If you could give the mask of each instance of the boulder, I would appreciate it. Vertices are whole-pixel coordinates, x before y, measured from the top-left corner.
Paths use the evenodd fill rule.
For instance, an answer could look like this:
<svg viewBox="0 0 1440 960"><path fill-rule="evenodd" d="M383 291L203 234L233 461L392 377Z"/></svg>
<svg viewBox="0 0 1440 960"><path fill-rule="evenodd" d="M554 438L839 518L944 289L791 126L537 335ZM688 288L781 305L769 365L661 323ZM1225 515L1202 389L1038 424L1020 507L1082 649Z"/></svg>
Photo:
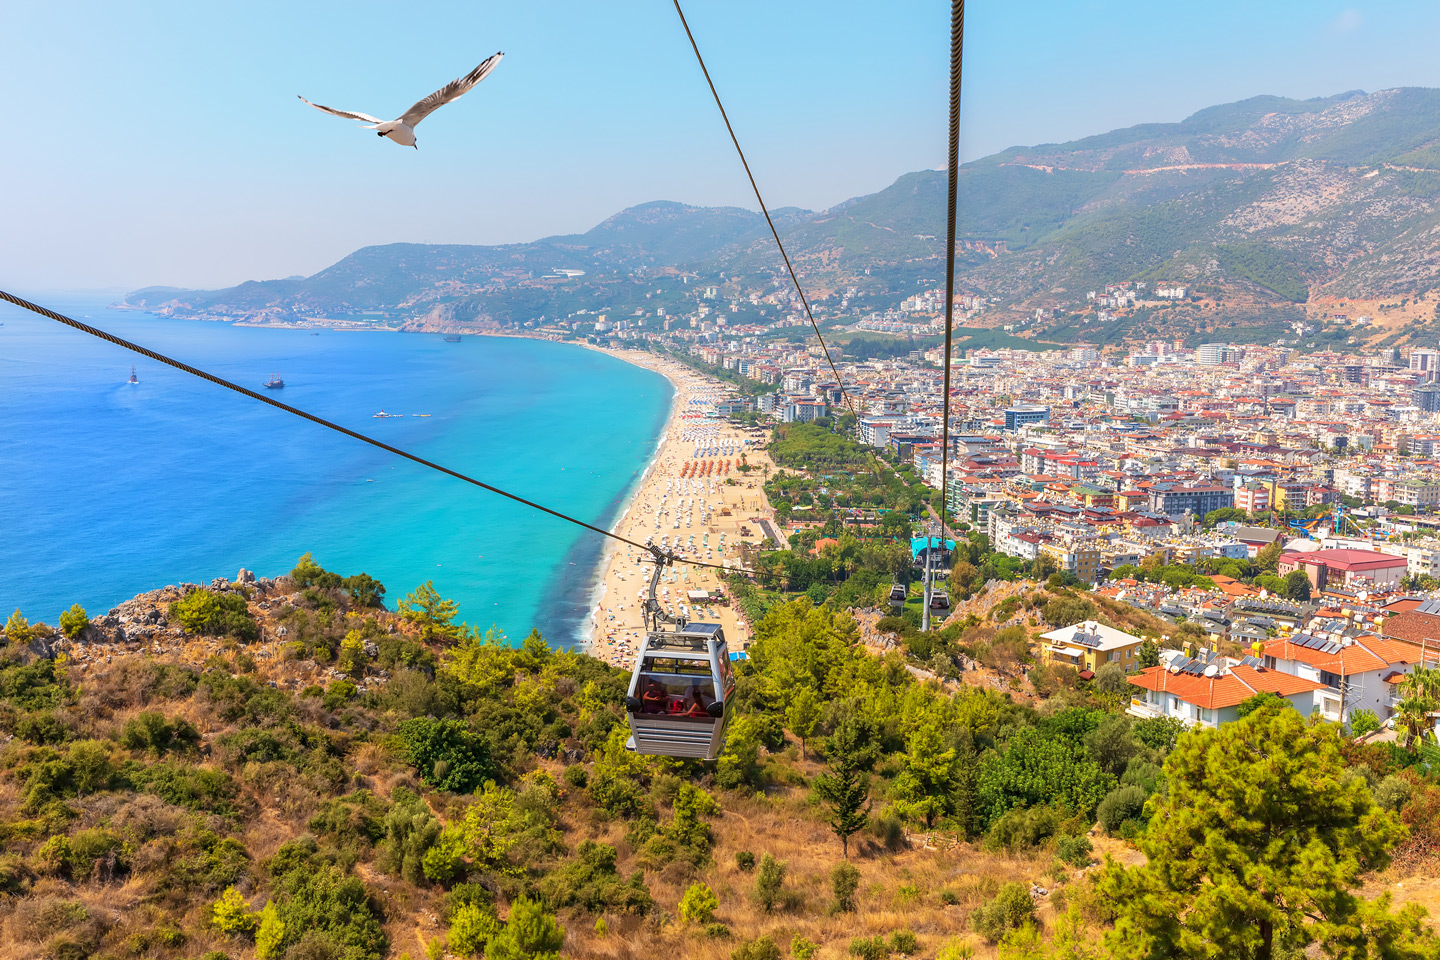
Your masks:
<svg viewBox="0 0 1440 960"><path fill-rule="evenodd" d="M234 582L242 584L252 584L256 582L256 578L253 572L242 567L237 574Z"/></svg>

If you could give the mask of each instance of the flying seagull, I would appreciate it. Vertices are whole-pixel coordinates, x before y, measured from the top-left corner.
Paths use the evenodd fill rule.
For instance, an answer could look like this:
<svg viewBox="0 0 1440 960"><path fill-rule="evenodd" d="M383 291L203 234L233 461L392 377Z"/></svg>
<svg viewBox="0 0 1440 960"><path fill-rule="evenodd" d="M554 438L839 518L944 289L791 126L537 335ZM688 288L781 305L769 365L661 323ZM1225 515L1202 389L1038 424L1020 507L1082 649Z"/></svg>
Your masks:
<svg viewBox="0 0 1440 960"><path fill-rule="evenodd" d="M364 113L345 111L313 103L302 96L298 98L317 109L341 117L364 121L367 129L375 129L378 136L386 137L399 144L417 148L414 127L436 109L457 99L472 89L496 67L504 56L503 52L498 52L485 60L463 78L458 78L413 105L399 119L384 121Z"/></svg>

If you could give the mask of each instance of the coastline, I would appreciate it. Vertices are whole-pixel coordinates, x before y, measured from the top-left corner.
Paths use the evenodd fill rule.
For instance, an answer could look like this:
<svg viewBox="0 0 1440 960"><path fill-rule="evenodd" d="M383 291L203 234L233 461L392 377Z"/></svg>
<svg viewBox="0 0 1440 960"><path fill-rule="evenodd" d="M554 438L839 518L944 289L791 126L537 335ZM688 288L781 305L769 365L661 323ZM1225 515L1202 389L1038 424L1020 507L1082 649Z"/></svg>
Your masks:
<svg viewBox="0 0 1440 960"><path fill-rule="evenodd" d="M740 566L741 544L758 544L764 537L757 518L774 518L763 490L763 476L773 467L763 449L741 445L751 434L737 424L702 419L710 404L733 391L730 386L672 360L644 351L584 346L663 375L672 385L671 407L654 452L610 529L638 543L663 536L678 542L683 536L687 557L706 563ZM619 666L629 666L643 634L641 598L653 569L634 547L610 539L600 555L588 618L578 632L578 649ZM689 606L687 591L719 591L723 585L721 571L682 563L668 569L662 580L662 602L671 613L686 614L690 620L720 623L732 650L743 650L750 640L750 628L733 607L721 602ZM706 465L712 472L699 479L679 476ZM695 447L707 445L717 453L695 457ZM737 470L743 458L753 469L748 473Z"/></svg>

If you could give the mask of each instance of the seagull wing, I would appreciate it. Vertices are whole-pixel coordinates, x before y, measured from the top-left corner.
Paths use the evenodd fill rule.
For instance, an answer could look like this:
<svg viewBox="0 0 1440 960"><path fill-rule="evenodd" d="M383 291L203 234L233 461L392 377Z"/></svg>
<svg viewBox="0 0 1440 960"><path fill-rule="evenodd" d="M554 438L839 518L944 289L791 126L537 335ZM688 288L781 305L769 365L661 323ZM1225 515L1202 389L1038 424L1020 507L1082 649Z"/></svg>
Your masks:
<svg viewBox="0 0 1440 960"><path fill-rule="evenodd" d="M499 63L504 56L503 52L498 52L480 64L465 77L458 78L410 107L399 119L412 128L432 112L440 107L458 98L469 91L488 75Z"/></svg>
<svg viewBox="0 0 1440 960"><path fill-rule="evenodd" d="M305 103L321 111L340 117L364 121L377 124L384 122L376 118L363 113L345 111L313 103L302 96L296 95Z"/></svg>

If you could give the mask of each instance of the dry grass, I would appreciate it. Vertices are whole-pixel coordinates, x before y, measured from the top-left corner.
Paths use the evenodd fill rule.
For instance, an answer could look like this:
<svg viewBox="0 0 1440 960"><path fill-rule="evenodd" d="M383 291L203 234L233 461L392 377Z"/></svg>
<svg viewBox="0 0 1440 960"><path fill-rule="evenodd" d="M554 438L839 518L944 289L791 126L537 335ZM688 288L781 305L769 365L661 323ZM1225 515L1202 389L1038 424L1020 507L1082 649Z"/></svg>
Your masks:
<svg viewBox="0 0 1440 960"><path fill-rule="evenodd" d="M833 913L830 873L842 859L839 843L804 802L804 790L789 787L762 798L725 795L723 814L713 820L714 862L701 870L678 864L645 876L658 908L650 918L606 915L607 934L596 936L593 917L578 912L562 917L567 929L566 956L612 960L653 960L658 957L726 960L740 942L768 935L786 953L793 938L800 935L820 945L819 958L846 958L851 939L911 930L920 939L920 956L932 956L951 938L970 939L978 957L993 956L993 949L969 931L967 917L1006 882L1033 882L1049 886L1050 856L1016 857L989 853L967 843L940 850L912 845L898 852L885 851L873 837L853 837L851 863L861 872L855 912ZM786 863L785 901L767 914L754 899L755 872L737 867L735 853L769 854ZM678 918L678 904L687 887L698 880L709 884L721 902L715 918L731 930L730 938L715 938ZM623 824L579 820L572 812L565 825L568 845L587 837L610 843L619 850L622 871L634 869L634 853L623 840Z"/></svg>

